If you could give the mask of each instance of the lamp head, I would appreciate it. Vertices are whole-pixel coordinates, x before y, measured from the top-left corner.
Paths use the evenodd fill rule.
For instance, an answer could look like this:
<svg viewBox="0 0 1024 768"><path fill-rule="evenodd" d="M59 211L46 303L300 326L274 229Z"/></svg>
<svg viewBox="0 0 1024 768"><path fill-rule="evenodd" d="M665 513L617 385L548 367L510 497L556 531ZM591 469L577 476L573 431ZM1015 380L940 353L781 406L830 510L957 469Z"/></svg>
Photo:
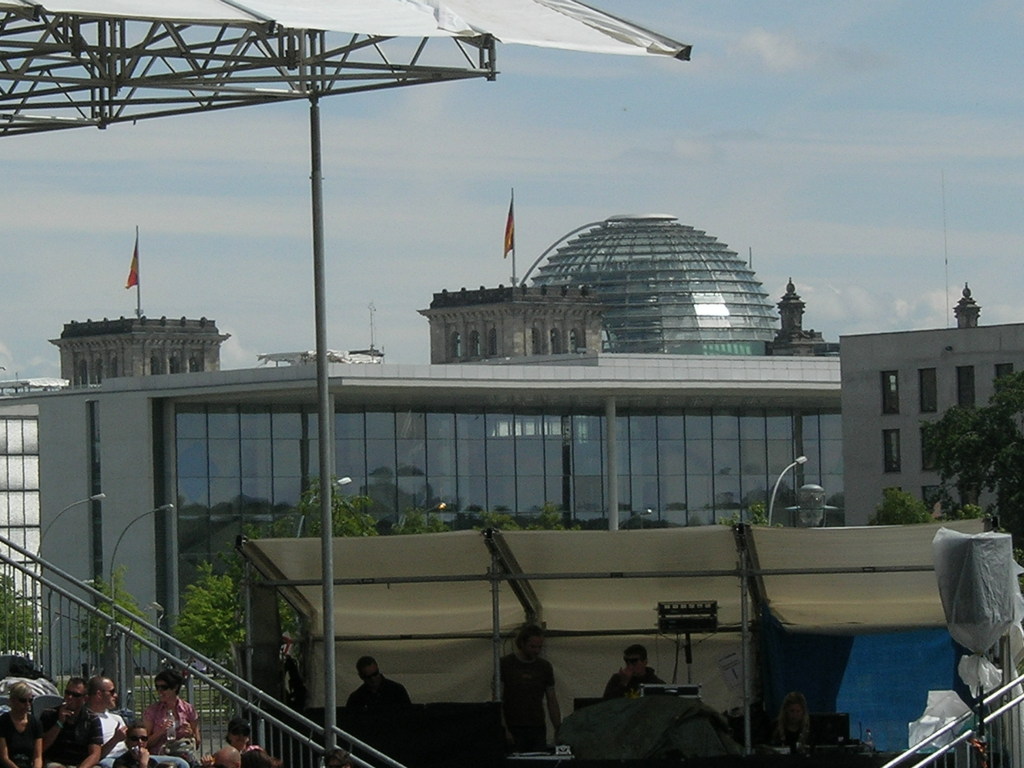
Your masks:
<svg viewBox="0 0 1024 768"><path fill-rule="evenodd" d="M335 483L336 486L342 486L350 484L352 481L351 477L346 476L336 480Z"/></svg>
<svg viewBox="0 0 1024 768"><path fill-rule="evenodd" d="M106 498L106 494L102 492L90 495L89 500L93 501L97 501L102 500Z"/></svg>
<svg viewBox="0 0 1024 768"><path fill-rule="evenodd" d="M796 457L795 462L796 464L800 464L801 465L807 462L808 460L806 456L805 455L801 455L801 456Z"/></svg>

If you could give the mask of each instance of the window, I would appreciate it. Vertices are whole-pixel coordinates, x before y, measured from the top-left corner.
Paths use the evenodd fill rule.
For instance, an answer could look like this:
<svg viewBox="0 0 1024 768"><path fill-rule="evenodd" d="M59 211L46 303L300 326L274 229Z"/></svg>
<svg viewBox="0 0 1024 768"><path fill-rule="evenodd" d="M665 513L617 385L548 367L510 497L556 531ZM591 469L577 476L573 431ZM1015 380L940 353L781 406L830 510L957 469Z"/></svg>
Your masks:
<svg viewBox="0 0 1024 768"><path fill-rule="evenodd" d="M882 413L887 414L894 414L899 413L899 396L898 371L881 371L881 377L882 399Z"/></svg>
<svg viewBox="0 0 1024 768"><path fill-rule="evenodd" d="M883 466L884 472L901 472L900 434L900 430L896 429L888 429L882 431L883 447Z"/></svg>
<svg viewBox="0 0 1024 768"><path fill-rule="evenodd" d="M996 380L1013 374L1014 370L1014 366L1013 363L1000 363L995 365L994 374Z"/></svg>
<svg viewBox="0 0 1024 768"><path fill-rule="evenodd" d="M463 356L462 351L462 338L460 333L456 331L451 334L451 357L455 359L461 358Z"/></svg>
<svg viewBox="0 0 1024 768"><path fill-rule="evenodd" d="M557 328L552 328L549 333L550 341L550 350L551 354L562 354L560 333Z"/></svg>
<svg viewBox="0 0 1024 768"><path fill-rule="evenodd" d="M975 378L973 366L959 366L956 368L957 380L957 405L965 407L970 407L975 405Z"/></svg>
<svg viewBox="0 0 1024 768"><path fill-rule="evenodd" d="M531 339L530 354L542 354L542 339L540 329L534 325L531 330Z"/></svg>
<svg viewBox="0 0 1024 768"><path fill-rule="evenodd" d="M919 380L919 410L923 413L937 412L937 391L936 368L925 368L918 370Z"/></svg>
<svg viewBox="0 0 1024 768"><path fill-rule="evenodd" d="M491 327L489 330L487 336L487 355L491 357L498 355L497 332L496 328Z"/></svg>
<svg viewBox="0 0 1024 768"><path fill-rule="evenodd" d="M480 357L481 353L481 344L480 335L477 330L470 331L469 340L469 355L472 357Z"/></svg>
<svg viewBox="0 0 1024 768"><path fill-rule="evenodd" d="M927 439L927 427L922 427L920 431L921 451L921 469L927 471L934 470L936 466L936 460L934 448L932 447Z"/></svg>

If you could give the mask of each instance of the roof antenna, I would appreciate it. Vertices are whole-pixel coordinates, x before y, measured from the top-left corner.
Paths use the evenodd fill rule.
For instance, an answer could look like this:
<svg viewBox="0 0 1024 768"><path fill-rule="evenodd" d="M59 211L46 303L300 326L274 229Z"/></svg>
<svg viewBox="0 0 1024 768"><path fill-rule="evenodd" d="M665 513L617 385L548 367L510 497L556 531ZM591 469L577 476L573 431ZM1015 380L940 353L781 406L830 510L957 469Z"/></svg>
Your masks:
<svg viewBox="0 0 1024 768"><path fill-rule="evenodd" d="M951 327L951 323L949 315L950 300L949 289L948 252L947 217L946 206L946 194L945 187L944 170L941 170L942 211L944 251L945 289L945 306L946 328Z"/></svg>
<svg viewBox="0 0 1024 768"><path fill-rule="evenodd" d="M370 339L370 349L375 350L375 333L374 314L376 310L374 303L370 302L368 305L369 315Z"/></svg>

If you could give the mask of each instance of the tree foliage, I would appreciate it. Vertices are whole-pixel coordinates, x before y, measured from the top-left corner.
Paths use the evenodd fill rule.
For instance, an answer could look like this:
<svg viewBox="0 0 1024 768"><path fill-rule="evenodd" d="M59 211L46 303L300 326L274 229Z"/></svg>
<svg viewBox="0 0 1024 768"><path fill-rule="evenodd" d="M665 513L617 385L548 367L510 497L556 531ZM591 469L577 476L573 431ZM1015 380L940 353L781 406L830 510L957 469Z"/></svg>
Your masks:
<svg viewBox="0 0 1024 768"><path fill-rule="evenodd" d="M932 522L933 518L926 504L908 493L897 488L884 488L883 493L883 500L876 508L876 512L868 521L868 525L902 525Z"/></svg>
<svg viewBox="0 0 1024 768"><path fill-rule="evenodd" d="M952 407L938 421L924 426L925 447L933 457L942 482L942 493L945 500L958 499L966 504L977 504L983 494L990 494L990 500L984 507L984 513L998 515L1001 524L1019 543L1024 535L1024 435L1024 371L996 379L994 394L987 405L982 407Z"/></svg>
<svg viewBox="0 0 1024 768"><path fill-rule="evenodd" d="M38 629L35 611L29 598L17 591L14 578L6 573L0 576L0 616L4 617L4 630L0 639L5 653L14 653L29 656L34 646Z"/></svg>
<svg viewBox="0 0 1024 768"><path fill-rule="evenodd" d="M332 536L337 537L370 536L378 535L375 518L366 511L373 501L365 496L346 496L332 482ZM297 511L304 524L302 528L304 536L319 537L321 529L320 484L318 479L313 479L310 485L302 495L297 506Z"/></svg>
<svg viewBox="0 0 1024 768"><path fill-rule="evenodd" d="M175 632L177 639L215 660L230 666L235 646L244 642L245 630L238 580L229 574L216 574L211 563L205 562L198 565L199 577L186 587L183 597L182 609L175 626Z"/></svg>
<svg viewBox="0 0 1024 768"><path fill-rule="evenodd" d="M405 513L396 525L392 526L390 533L396 535L431 533L450 531L450 527L441 520L439 516L431 511L418 508L411 508Z"/></svg>
<svg viewBox="0 0 1024 768"><path fill-rule="evenodd" d="M103 615L90 613L83 623L79 635L80 646L83 651L101 653L107 642L111 627L111 615L116 622L124 624L137 631L138 627L133 626L133 622L122 613L113 611L109 601L102 601L99 607ZM126 566L122 565L113 569L110 583L98 578L93 587L107 598L112 598L115 604L132 616L143 619L143 613L134 596L127 587L125 583ZM141 645L135 645L134 650L137 654L141 649Z"/></svg>

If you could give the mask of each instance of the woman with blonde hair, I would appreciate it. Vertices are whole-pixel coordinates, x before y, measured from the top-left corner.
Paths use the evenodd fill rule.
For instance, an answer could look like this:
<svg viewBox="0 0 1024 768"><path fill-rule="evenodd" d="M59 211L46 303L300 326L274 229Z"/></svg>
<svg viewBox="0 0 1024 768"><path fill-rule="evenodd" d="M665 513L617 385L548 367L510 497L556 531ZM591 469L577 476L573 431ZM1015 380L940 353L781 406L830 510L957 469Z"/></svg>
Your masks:
<svg viewBox="0 0 1024 768"><path fill-rule="evenodd" d="M773 733L772 743L777 746L784 746L789 748L791 754L805 753L809 747L810 721L806 698L802 693L794 691L789 693L784 697Z"/></svg>
<svg viewBox="0 0 1024 768"><path fill-rule="evenodd" d="M0 716L0 768L42 768L42 729L40 723L31 713L32 700L34 696L31 688L27 683L20 681L13 684L8 691L10 710Z"/></svg>

